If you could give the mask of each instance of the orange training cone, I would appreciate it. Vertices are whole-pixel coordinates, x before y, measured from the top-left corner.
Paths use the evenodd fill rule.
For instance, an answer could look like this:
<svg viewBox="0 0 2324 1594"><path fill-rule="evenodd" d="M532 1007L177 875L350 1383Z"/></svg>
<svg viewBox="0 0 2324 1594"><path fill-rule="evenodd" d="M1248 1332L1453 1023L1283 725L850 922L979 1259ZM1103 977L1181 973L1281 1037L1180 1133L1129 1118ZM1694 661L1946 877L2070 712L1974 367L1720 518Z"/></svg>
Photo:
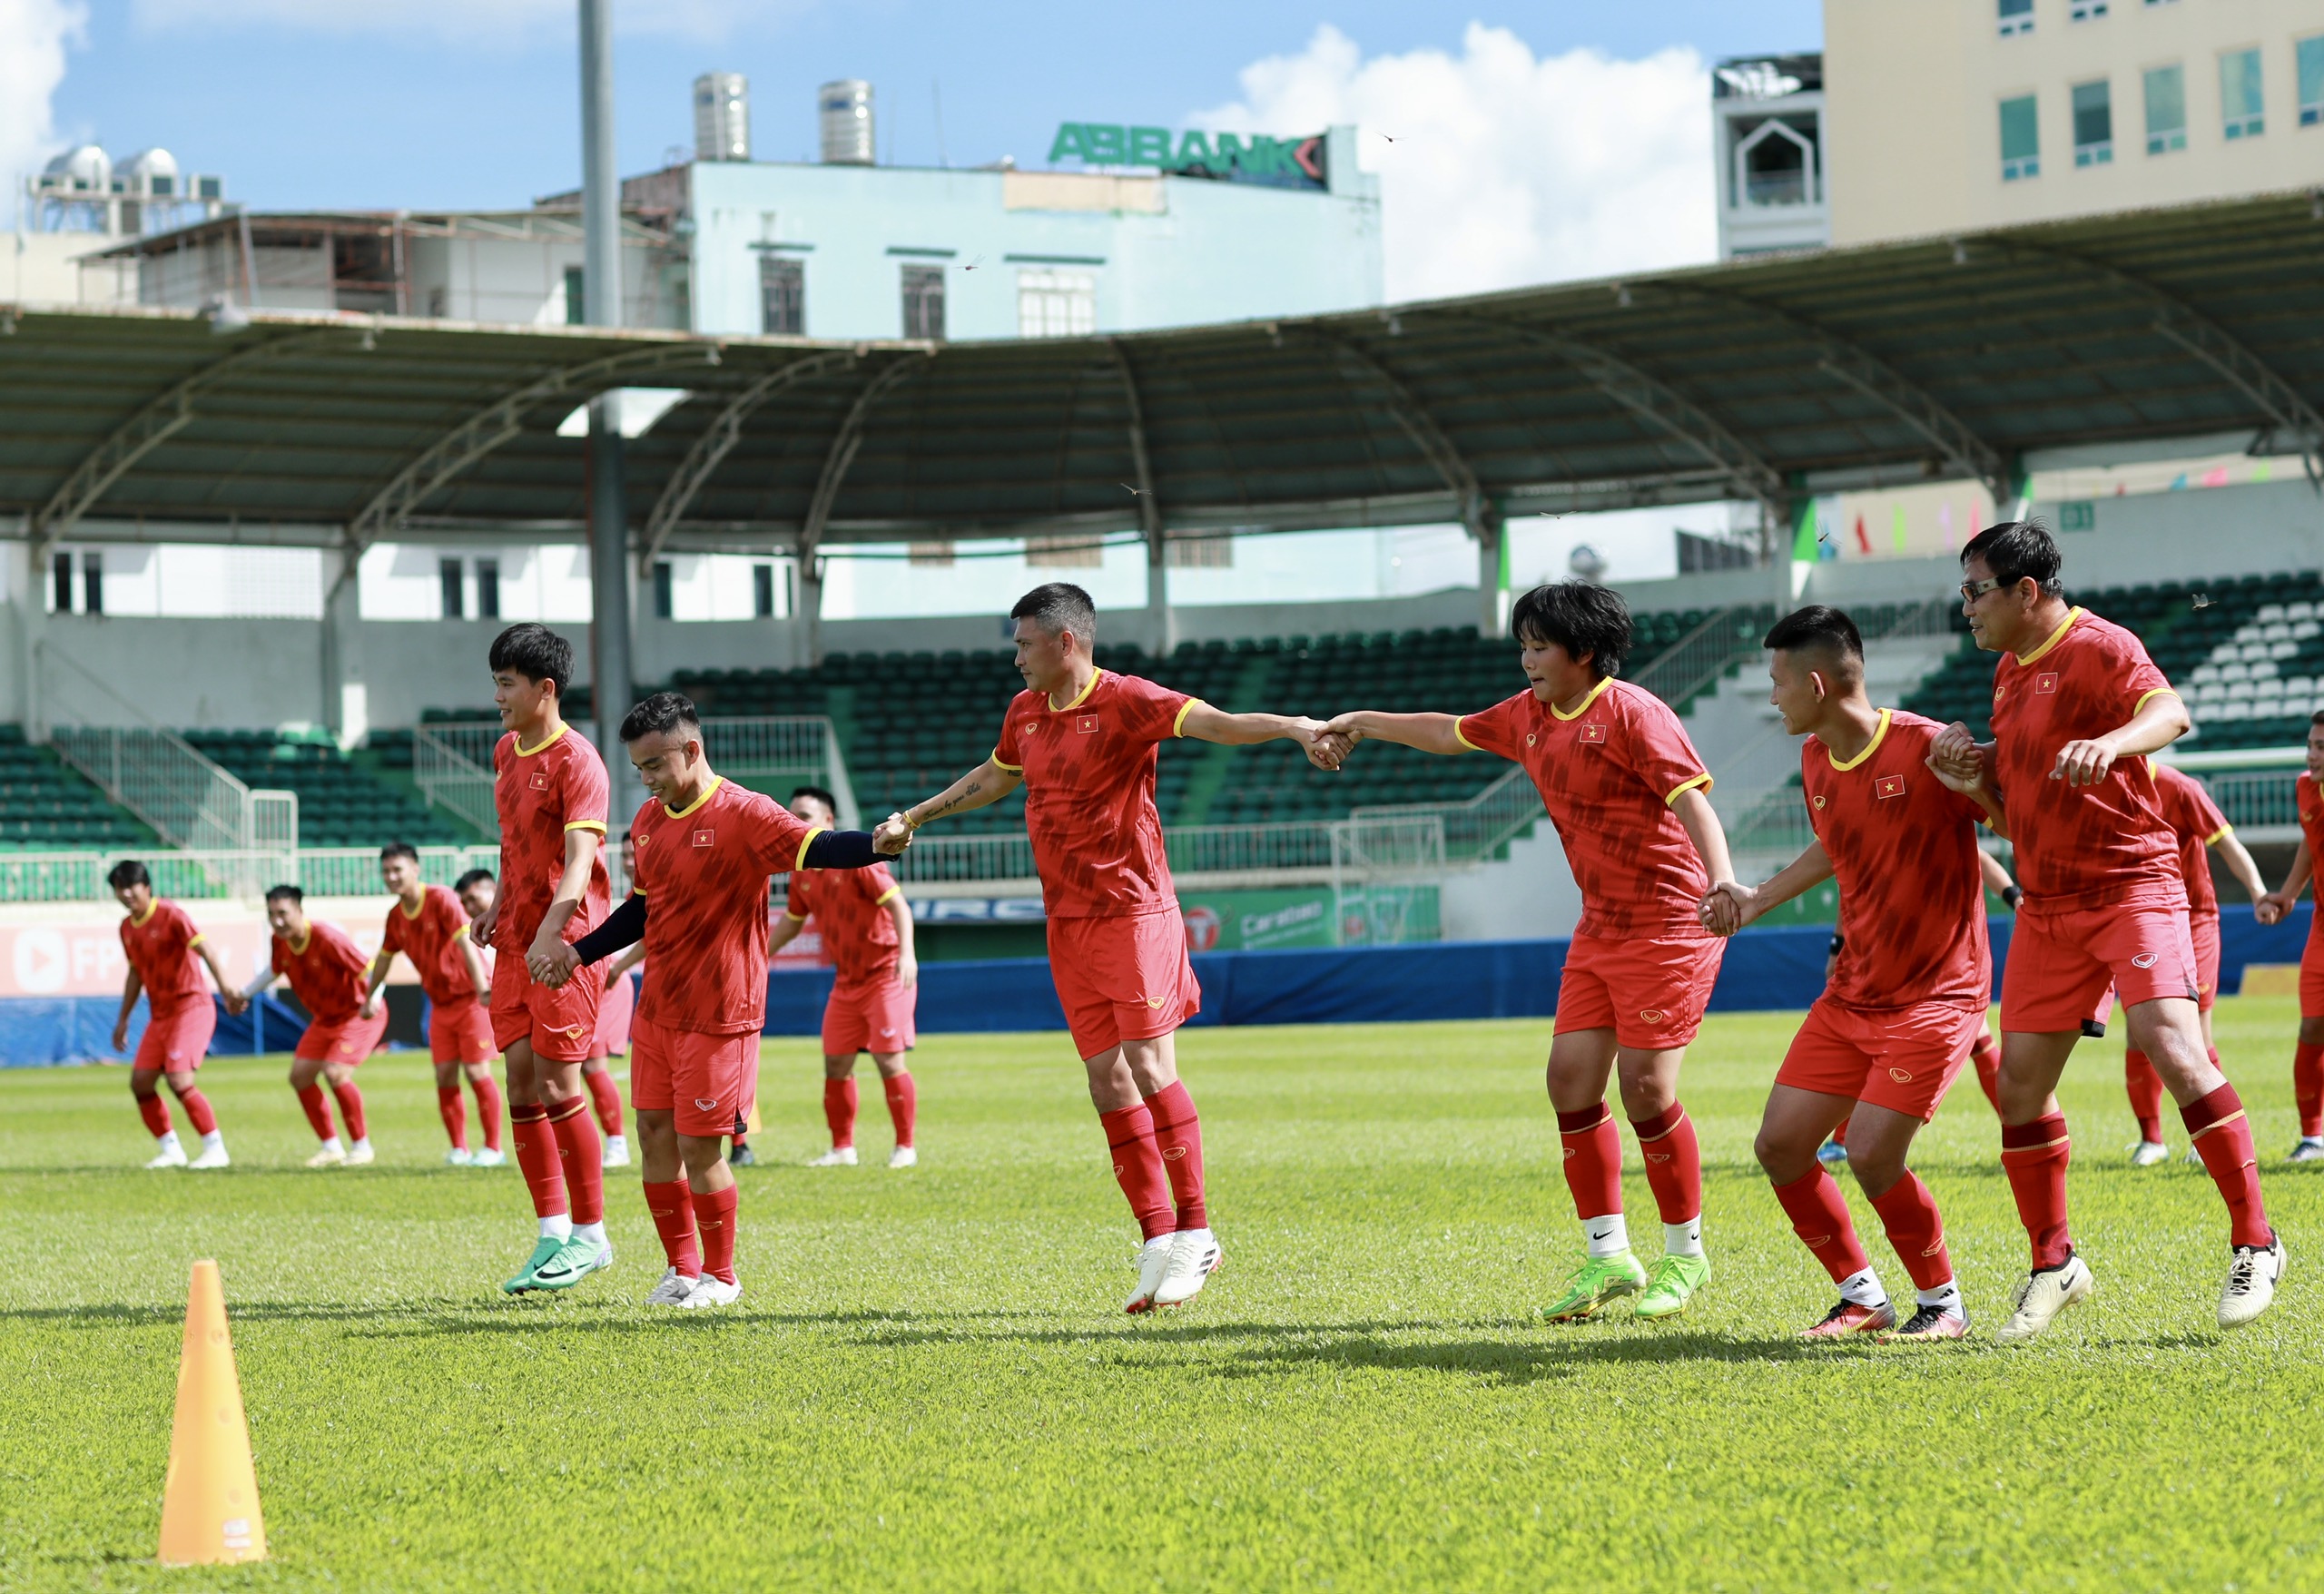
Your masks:
<svg viewBox="0 0 2324 1594"><path fill-rule="evenodd" d="M193 1263L160 1535L159 1560L164 1566L263 1560L267 1550L248 1432L229 1333L218 1264L212 1259Z"/></svg>

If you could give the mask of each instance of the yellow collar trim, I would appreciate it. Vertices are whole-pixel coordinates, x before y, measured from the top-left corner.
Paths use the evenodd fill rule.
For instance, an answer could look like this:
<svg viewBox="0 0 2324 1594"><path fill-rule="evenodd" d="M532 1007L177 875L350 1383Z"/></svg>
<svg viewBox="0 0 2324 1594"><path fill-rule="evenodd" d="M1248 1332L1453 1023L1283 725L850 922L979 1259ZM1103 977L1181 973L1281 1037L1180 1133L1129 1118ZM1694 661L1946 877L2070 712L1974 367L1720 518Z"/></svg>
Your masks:
<svg viewBox="0 0 2324 1594"><path fill-rule="evenodd" d="M418 903L409 908L404 908L400 897L397 900L398 909L408 920L416 920L426 907L427 900L427 889L423 886Z"/></svg>
<svg viewBox="0 0 2324 1594"><path fill-rule="evenodd" d="M2038 661L2053 648L2085 612L2079 606L2071 608L2066 618L2052 635L2033 652L2017 656L2017 662L2021 666L2031 665Z"/></svg>
<svg viewBox="0 0 2324 1594"><path fill-rule="evenodd" d="M1049 701L1049 712L1061 713L1070 712L1088 699L1106 673L1102 669L1094 668L1089 681L1071 701L1062 705L1056 704L1052 699Z"/></svg>
<svg viewBox="0 0 2324 1594"><path fill-rule="evenodd" d="M157 912L162 900L157 896L150 897L147 909L143 916L132 914L131 921L133 926L141 928Z"/></svg>
<svg viewBox="0 0 2324 1594"><path fill-rule="evenodd" d="M571 728L569 724L565 724L537 745L528 749L524 746L519 735L515 751L517 757L528 757L537 754L562 738Z"/></svg>
<svg viewBox="0 0 2324 1594"><path fill-rule="evenodd" d="M1553 703L1548 704L1554 717L1561 721L1570 721L1578 717L1588 710L1610 685L1614 678L1610 676L1601 678L1571 713L1561 710Z"/></svg>
<svg viewBox="0 0 2324 1594"><path fill-rule="evenodd" d="M310 923L307 935L295 942L285 940L285 943L295 956L302 956L313 939L313 930Z"/></svg>
<svg viewBox="0 0 2324 1594"><path fill-rule="evenodd" d="M683 810L673 810L664 804L664 811L666 816L675 820L686 818L703 807L724 782L724 777L714 776L713 780L698 797Z"/></svg>
<svg viewBox="0 0 2324 1594"><path fill-rule="evenodd" d="M1847 772L1858 767L1880 747L1890 727L1892 711L1886 708L1879 710L1877 728L1867 743L1854 758L1844 762L1834 756L1827 746L1827 759L1835 772Z"/></svg>

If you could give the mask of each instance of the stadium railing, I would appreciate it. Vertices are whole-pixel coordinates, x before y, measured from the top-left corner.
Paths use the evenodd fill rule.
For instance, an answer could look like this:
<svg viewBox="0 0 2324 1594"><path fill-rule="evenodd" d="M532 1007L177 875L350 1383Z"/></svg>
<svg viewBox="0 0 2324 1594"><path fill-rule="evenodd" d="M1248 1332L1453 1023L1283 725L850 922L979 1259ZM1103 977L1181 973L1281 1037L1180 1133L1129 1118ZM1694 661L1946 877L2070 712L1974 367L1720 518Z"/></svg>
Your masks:
<svg viewBox="0 0 2324 1594"><path fill-rule="evenodd" d="M157 896L183 899L255 899L274 883L296 884L311 896L382 896L379 854L376 849L146 849L52 853L0 853L0 902L100 901L112 898L105 878L114 862L133 857L148 865ZM420 849L423 879L449 886L468 868L497 869L497 848L428 847Z"/></svg>

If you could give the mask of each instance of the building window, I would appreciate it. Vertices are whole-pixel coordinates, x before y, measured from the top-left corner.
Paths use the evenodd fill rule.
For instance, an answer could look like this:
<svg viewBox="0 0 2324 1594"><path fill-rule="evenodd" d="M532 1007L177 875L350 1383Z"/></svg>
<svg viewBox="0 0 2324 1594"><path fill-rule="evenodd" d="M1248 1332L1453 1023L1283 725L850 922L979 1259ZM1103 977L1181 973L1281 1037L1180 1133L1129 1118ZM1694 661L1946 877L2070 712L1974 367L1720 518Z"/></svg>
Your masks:
<svg viewBox="0 0 2324 1594"><path fill-rule="evenodd" d="M2298 41L2296 47L2299 125L2314 126L2324 121L2324 34Z"/></svg>
<svg viewBox="0 0 2324 1594"><path fill-rule="evenodd" d="M2070 0L2069 12L2070 20L2079 22L2106 16L2109 9L2108 0Z"/></svg>
<svg viewBox="0 0 2324 1594"><path fill-rule="evenodd" d="M1999 34L2004 37L2030 33L2034 27L2034 0L1998 0Z"/></svg>
<svg viewBox="0 0 2324 1594"><path fill-rule="evenodd" d="M1097 567L1102 565L1102 547L1091 537L1085 535L1027 537L1025 545L1025 563L1031 567Z"/></svg>
<svg viewBox="0 0 2324 1594"><path fill-rule="evenodd" d="M763 253L759 261L762 300L763 332L771 335L801 336L804 334L803 261Z"/></svg>
<svg viewBox="0 0 2324 1594"><path fill-rule="evenodd" d="M2038 176L2040 169L2037 103L2034 96L2027 95L2001 102L1999 108L2003 181L2006 182Z"/></svg>
<svg viewBox="0 0 2324 1594"><path fill-rule="evenodd" d="M449 620L464 618L463 573L462 562L457 558L439 559L439 578L442 618Z"/></svg>
<svg viewBox="0 0 2324 1594"><path fill-rule="evenodd" d="M101 552L90 551L83 554L84 612L90 615L101 615L104 612L103 591L103 557Z"/></svg>
<svg viewBox="0 0 2324 1594"><path fill-rule="evenodd" d="M656 560L653 566L652 576L654 617L664 620L674 618L674 566L670 560Z"/></svg>
<svg viewBox="0 0 2324 1594"><path fill-rule="evenodd" d="M2230 140L2260 136L2264 131L2263 97L2260 53L2256 48L2225 54L2220 57L2221 94L2225 136Z"/></svg>
<svg viewBox="0 0 2324 1594"><path fill-rule="evenodd" d="M1167 539L1164 546L1166 566L1176 568L1232 568L1234 565L1234 540L1230 536L1190 536Z"/></svg>
<svg viewBox="0 0 2324 1594"><path fill-rule="evenodd" d="M476 564L477 613L479 619L497 619L501 617L499 569L497 558L478 558Z"/></svg>
<svg viewBox="0 0 2324 1594"><path fill-rule="evenodd" d="M1088 271L1030 269L1019 271L1018 279L1019 336L1029 339L1088 335L1095 332L1096 277Z"/></svg>
<svg viewBox="0 0 2324 1594"><path fill-rule="evenodd" d="M586 308L583 269L579 267L567 267L564 273L565 297L565 320L567 325L585 325Z"/></svg>
<svg viewBox="0 0 2324 1594"><path fill-rule="evenodd" d="M73 558L71 554L60 552L54 556L52 563L52 609L54 613L70 615L73 611Z"/></svg>
<svg viewBox="0 0 2324 1594"><path fill-rule="evenodd" d="M775 613L774 586L774 566L770 564L757 564L753 566L753 615L760 618L772 618Z"/></svg>
<svg viewBox="0 0 2324 1594"><path fill-rule="evenodd" d="M942 341L945 336L945 268L941 266L907 264L901 268L903 337Z"/></svg>
<svg viewBox="0 0 2324 1594"><path fill-rule="evenodd" d="M2075 166L2081 168L2112 163L2112 156L2110 81L2105 80L2074 85L2071 91Z"/></svg>
<svg viewBox="0 0 2324 1594"><path fill-rule="evenodd" d="M1816 167L1817 150L1812 123L1805 127L1771 116L1740 139L1736 147L1738 202L1754 207L1812 204L1819 202Z"/></svg>
<svg viewBox="0 0 2324 1594"><path fill-rule="evenodd" d="M2144 109L2147 153L2157 155L2185 149L2187 139L2183 67L2174 64L2144 72Z"/></svg>

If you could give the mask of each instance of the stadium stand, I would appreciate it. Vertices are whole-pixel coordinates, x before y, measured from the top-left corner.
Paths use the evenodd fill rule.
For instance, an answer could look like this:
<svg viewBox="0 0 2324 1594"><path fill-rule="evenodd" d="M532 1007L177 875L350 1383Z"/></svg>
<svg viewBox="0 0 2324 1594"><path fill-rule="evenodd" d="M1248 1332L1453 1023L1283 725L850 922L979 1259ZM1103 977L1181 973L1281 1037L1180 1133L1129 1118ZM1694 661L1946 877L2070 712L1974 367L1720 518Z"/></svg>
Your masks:
<svg viewBox="0 0 2324 1594"><path fill-rule="evenodd" d="M476 839L443 810L427 807L413 792L393 784L341 751L325 731L300 732L203 729L182 733L188 743L251 787L293 791L300 800L300 844L304 847L375 847L391 839L417 844L459 844ZM404 766L409 764L409 733L401 736Z"/></svg>
<svg viewBox="0 0 2324 1594"><path fill-rule="evenodd" d="M152 845L153 833L106 799L99 789L63 763L51 750L28 744L20 725L0 723L0 851L37 852Z"/></svg>

